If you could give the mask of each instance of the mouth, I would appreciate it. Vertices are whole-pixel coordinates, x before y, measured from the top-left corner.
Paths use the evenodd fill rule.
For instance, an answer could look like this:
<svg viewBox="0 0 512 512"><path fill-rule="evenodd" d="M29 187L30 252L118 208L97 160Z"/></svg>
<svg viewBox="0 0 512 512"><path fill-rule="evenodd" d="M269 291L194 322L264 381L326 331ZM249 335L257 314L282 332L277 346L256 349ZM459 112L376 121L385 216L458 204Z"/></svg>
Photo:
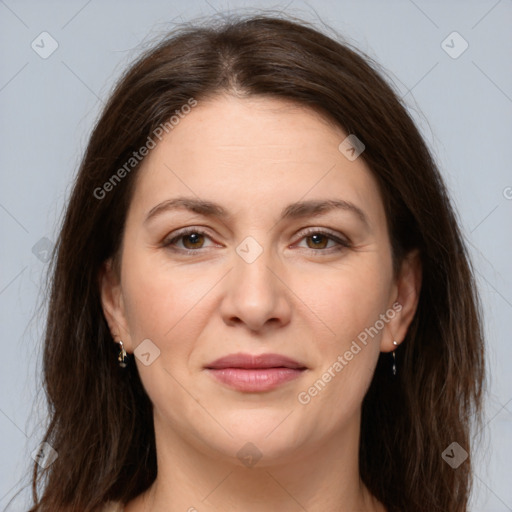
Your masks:
<svg viewBox="0 0 512 512"><path fill-rule="evenodd" d="M305 365L288 357L277 354L269 354L253 355L240 353L230 355L219 359L205 366L209 374L219 382L233 389L244 392L259 392L270 391L301 376L308 369Z"/></svg>

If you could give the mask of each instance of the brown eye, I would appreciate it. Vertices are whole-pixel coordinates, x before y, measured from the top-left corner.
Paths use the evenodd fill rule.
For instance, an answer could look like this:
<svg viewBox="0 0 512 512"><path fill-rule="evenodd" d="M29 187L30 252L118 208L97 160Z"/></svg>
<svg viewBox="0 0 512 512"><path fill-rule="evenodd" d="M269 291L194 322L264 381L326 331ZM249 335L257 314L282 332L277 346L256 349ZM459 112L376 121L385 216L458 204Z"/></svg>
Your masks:
<svg viewBox="0 0 512 512"><path fill-rule="evenodd" d="M351 242L342 235L337 233L332 233L328 231L317 228L312 228L302 233L300 241L301 244L305 242L306 246L304 248L309 249L312 253L323 254L331 254L334 252L345 250L352 247Z"/></svg>
<svg viewBox="0 0 512 512"><path fill-rule="evenodd" d="M319 233L311 235L310 235L306 237L306 241L312 240L311 244L308 243L308 247L314 249L324 249L327 245L329 239L326 235Z"/></svg>
<svg viewBox="0 0 512 512"><path fill-rule="evenodd" d="M205 241L207 239L211 240L210 236L198 229L188 229L177 233L171 238L169 238L162 243L162 246L176 251L180 251L184 253L188 253L199 252L200 249L206 248Z"/></svg>
<svg viewBox="0 0 512 512"><path fill-rule="evenodd" d="M188 234L182 235L177 239L182 238L184 247L188 249L196 249L201 247L204 242L204 235L197 232L193 232Z"/></svg>

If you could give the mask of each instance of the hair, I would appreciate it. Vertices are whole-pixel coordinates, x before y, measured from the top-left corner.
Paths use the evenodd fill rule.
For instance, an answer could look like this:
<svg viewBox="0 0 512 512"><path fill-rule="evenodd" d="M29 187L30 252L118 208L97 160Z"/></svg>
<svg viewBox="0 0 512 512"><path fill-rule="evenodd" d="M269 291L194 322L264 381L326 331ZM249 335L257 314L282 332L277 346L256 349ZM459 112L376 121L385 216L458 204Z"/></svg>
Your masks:
<svg viewBox="0 0 512 512"><path fill-rule="evenodd" d="M360 477L369 490L390 511L466 512L472 487L473 459L470 445L473 420L480 422L485 376L481 308L470 261L451 201L433 157L401 99L372 58L349 44L325 35L308 22L290 17L259 14L181 25L137 58L117 83L94 128L78 172L50 264L50 294L44 338L43 382L49 406L49 422L43 439L58 452L58 458L45 469L33 463L31 512L64 511L95 511L109 499L126 503L150 487L157 475L152 406L133 363L123 370L117 365L117 349L103 313L98 276L105 260L113 258L119 273L119 257L125 222L140 162L101 198L93 192L111 179L156 130L193 98L199 103L221 94L278 99L315 110L348 134L355 134L366 146L361 155L377 181L386 212L395 272L409 251L419 249L423 278L417 309L403 343L396 350L397 377L391 377L391 354L380 353L373 379L363 401L359 456ZM455 441L470 454L456 470L443 460L442 452Z"/></svg>

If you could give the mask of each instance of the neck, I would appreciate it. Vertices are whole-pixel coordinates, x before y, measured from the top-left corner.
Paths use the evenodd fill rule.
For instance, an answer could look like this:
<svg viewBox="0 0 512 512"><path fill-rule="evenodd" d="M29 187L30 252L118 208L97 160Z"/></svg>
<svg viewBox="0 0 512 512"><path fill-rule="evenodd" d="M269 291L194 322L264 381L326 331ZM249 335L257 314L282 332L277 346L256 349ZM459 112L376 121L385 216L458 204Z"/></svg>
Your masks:
<svg viewBox="0 0 512 512"><path fill-rule="evenodd" d="M318 512L327 510L339 512L385 512L385 508L372 496L360 480L358 467L359 421L332 435L330 439L312 443L306 448L291 455L263 449L263 456L253 465L244 465L239 459L212 452L208 447L198 445L196 441L185 439L167 427L163 419L155 415L155 430L157 450L158 476L152 486L127 506L125 512L184 512L233 512L241 510L245 512L260 512L277 509L283 512L295 512L299 510ZM243 447L245 440L236 444Z"/></svg>

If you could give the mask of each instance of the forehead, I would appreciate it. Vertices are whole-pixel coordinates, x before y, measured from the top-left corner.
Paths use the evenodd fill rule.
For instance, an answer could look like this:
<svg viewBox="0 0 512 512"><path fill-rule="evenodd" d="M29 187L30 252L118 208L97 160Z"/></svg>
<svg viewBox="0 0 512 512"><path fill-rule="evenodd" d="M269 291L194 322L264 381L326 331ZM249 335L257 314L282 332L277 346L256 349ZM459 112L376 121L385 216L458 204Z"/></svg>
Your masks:
<svg viewBox="0 0 512 512"><path fill-rule="evenodd" d="M236 213L251 209L252 215L259 215L256 210L267 211L274 206L280 210L283 205L303 199L315 199L336 196L364 207L369 217L377 220L385 214L376 181L363 159L348 160L339 149L339 145L347 136L340 127L334 125L314 110L280 99L253 97L241 99L230 96L219 96L207 101L199 101L150 152L139 169L132 207L139 212L146 211L159 202L178 195L194 196L222 203Z"/></svg>

